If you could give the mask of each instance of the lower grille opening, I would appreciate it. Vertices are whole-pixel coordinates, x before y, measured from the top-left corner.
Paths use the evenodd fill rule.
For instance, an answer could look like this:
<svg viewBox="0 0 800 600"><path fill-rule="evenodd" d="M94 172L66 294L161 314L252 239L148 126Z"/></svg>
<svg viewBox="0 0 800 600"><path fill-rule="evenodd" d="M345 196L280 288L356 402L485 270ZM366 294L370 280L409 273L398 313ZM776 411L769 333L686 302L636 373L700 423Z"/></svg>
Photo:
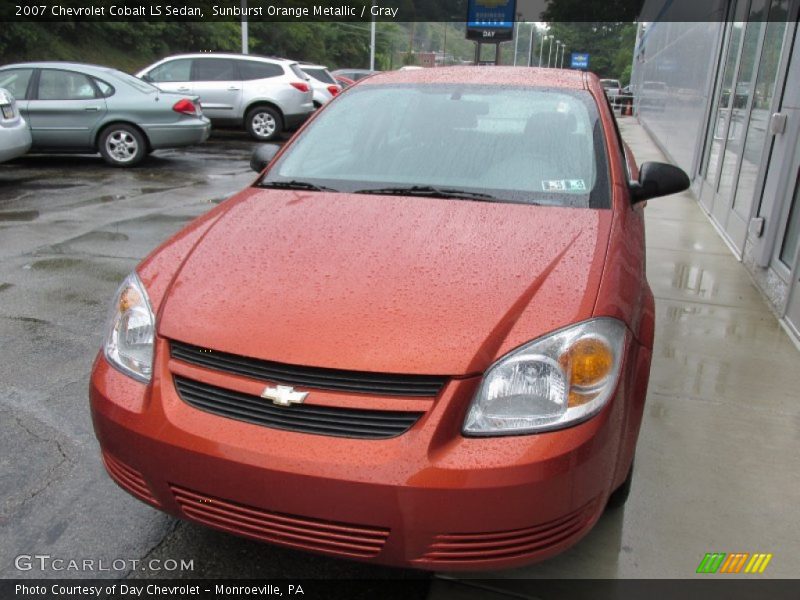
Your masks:
<svg viewBox="0 0 800 600"><path fill-rule="evenodd" d="M258 540L304 549L352 557L365 558L376 556L382 549L389 535L389 529L362 525L323 520L269 511L202 494L176 485L171 485L176 501L185 515L193 520L215 528Z"/></svg>
<svg viewBox="0 0 800 600"><path fill-rule="evenodd" d="M161 506L155 498L141 474L137 471L126 465L109 454L105 452L102 455L103 461L109 474L116 483L125 490L139 499L154 506Z"/></svg>
<svg viewBox="0 0 800 600"><path fill-rule="evenodd" d="M503 559L524 558L563 542L582 530L589 521L594 503L591 503L561 518L527 528L505 531L476 533L437 534L425 555L417 561L427 563L475 563Z"/></svg>

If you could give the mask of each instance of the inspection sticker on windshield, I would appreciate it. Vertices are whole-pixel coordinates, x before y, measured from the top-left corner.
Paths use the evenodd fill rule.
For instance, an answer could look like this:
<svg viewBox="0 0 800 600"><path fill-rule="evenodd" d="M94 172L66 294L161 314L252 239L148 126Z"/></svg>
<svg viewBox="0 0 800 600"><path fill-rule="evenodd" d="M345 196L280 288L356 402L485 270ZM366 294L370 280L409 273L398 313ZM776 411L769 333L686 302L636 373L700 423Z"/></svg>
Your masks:
<svg viewBox="0 0 800 600"><path fill-rule="evenodd" d="M542 183L543 190L547 192L586 192L586 186L584 180L580 179L571 179L569 180L543 180Z"/></svg>

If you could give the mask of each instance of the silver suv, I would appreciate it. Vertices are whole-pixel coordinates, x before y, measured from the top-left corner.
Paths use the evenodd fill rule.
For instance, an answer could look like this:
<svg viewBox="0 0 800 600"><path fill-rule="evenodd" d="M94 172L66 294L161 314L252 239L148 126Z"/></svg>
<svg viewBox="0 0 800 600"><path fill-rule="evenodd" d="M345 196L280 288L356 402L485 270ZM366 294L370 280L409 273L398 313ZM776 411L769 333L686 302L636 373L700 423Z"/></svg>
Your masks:
<svg viewBox="0 0 800 600"><path fill-rule="evenodd" d="M277 138L283 131L297 126L306 120L314 110L314 93L307 76L294 61L239 54L203 53L170 56L149 66L137 73L137 77L152 83L163 90L199 96L204 113L214 124L241 126L256 140L267 141Z"/></svg>

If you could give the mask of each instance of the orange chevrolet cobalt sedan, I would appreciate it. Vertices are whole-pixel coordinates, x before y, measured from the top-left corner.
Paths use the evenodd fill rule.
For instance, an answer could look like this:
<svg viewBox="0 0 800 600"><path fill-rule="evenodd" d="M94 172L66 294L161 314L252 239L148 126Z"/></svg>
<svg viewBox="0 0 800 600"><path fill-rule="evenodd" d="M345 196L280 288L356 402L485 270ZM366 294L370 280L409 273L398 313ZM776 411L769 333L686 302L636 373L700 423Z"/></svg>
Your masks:
<svg viewBox="0 0 800 600"><path fill-rule="evenodd" d="M541 560L569 548L588 532L609 503L623 503L632 480L634 454L647 389L654 330L654 302L645 275L643 201L687 188L687 175L669 164L645 163L639 170L620 138L602 88L595 76L579 72L521 68L457 67L380 74L359 82L324 108L283 148L261 146L252 159L260 175L253 185L192 223L148 256L124 282L115 296L104 345L94 364L90 393L94 425L109 476L135 497L173 515L231 533L293 548L392 565L441 570L504 568Z"/></svg>

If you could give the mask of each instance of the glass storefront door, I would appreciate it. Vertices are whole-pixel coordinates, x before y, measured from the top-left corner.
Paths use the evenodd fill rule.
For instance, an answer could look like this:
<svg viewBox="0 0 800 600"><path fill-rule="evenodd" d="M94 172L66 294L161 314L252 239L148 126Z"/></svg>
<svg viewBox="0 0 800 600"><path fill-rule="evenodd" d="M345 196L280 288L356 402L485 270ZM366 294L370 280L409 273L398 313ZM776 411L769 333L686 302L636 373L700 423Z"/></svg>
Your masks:
<svg viewBox="0 0 800 600"><path fill-rule="evenodd" d="M791 279L787 306L785 318L787 323L800 339L800 139L798 139L798 146L795 156L793 191L792 199L785 228L782 235L782 239L777 251L777 258L790 275Z"/></svg>
<svg viewBox="0 0 800 600"><path fill-rule="evenodd" d="M735 10L735 22L730 22L724 72L716 93L715 109L709 134L711 139L705 159L704 182L701 191L701 202L733 248L741 255L757 189L767 137L770 111L774 101L776 80L784 41L789 0L739 0Z"/></svg>

